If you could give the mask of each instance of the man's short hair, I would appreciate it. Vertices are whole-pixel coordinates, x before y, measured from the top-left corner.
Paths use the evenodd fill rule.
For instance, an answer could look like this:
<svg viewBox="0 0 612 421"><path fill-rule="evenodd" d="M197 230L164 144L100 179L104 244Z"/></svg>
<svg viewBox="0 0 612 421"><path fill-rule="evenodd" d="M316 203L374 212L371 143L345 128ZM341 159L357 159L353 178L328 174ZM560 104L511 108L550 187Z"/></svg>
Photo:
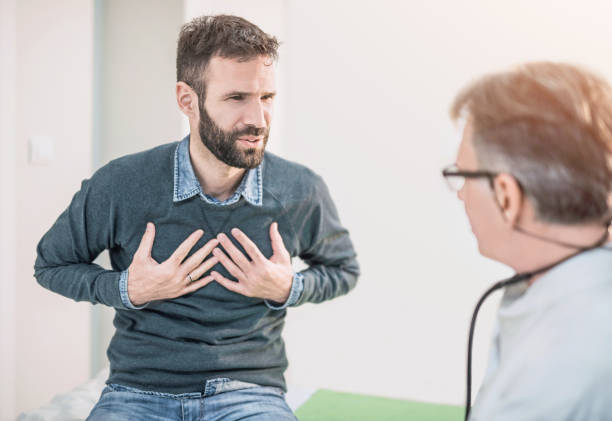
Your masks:
<svg viewBox="0 0 612 421"><path fill-rule="evenodd" d="M184 25L180 32L177 50L177 81L183 81L193 88L198 94L203 96L205 92L203 76L209 60L216 55L225 58L232 58L247 61L258 56L267 56L273 61L277 59L277 52L279 44L276 38L265 33L257 26L241 17L226 15L218 15L216 16L201 16Z"/></svg>
<svg viewBox="0 0 612 421"><path fill-rule="evenodd" d="M486 170L510 173L516 178L524 192L534 203L536 215L540 220L553 223L574 224L601 221L609 216L609 200L612 182L612 89L602 78L572 65L544 62L523 64L514 70L486 76L474 82L458 94L451 108L451 116L454 120L464 115L473 125L473 141L479 165Z"/></svg>

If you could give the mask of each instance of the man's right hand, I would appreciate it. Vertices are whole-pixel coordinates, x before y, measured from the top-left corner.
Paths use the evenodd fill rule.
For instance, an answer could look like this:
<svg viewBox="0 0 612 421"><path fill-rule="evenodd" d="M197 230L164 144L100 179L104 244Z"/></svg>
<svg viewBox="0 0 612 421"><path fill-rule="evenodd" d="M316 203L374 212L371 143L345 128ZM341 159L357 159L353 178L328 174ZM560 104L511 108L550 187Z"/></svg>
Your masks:
<svg viewBox="0 0 612 421"><path fill-rule="evenodd" d="M219 261L214 255L205 261L204 260L218 244L218 240L213 238L186 260L185 259L189 252L195 245L205 232L198 230L191 234L175 251L167 260L160 264L152 258L151 253L155 237L155 227L153 223L147 223L146 229L139 246L128 269L128 295L130 300L136 307L154 300L172 299L193 292L214 280L209 276L198 279Z"/></svg>

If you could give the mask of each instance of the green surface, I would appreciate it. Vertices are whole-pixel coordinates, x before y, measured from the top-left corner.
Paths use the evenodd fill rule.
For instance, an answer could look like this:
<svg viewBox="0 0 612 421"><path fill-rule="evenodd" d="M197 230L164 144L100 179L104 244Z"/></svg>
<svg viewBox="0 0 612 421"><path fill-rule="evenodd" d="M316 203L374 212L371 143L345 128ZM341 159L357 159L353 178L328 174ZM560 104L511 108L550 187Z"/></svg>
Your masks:
<svg viewBox="0 0 612 421"><path fill-rule="evenodd" d="M298 408L296 415L300 421L401 421L405 420L426 421L463 421L464 412L463 407L401 400L336 392L325 390L318 390L308 401Z"/></svg>

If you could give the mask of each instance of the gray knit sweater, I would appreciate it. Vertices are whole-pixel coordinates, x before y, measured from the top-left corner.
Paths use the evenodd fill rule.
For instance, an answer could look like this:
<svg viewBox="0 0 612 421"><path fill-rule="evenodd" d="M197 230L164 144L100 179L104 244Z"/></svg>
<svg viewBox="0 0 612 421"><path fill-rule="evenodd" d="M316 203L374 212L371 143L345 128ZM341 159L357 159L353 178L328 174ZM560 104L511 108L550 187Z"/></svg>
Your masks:
<svg viewBox="0 0 612 421"><path fill-rule="evenodd" d="M285 387L283 373L287 366L282 333L286 309L274 310L261 299L246 297L232 292L213 282L195 292L178 298L151 302L143 309L129 309L121 299L119 284L121 272L128 269L149 220L156 224L156 235L152 256L158 263L166 260L189 234L200 228L206 232L192 252L222 231L227 234L237 226L256 243L264 255L272 256L268 226L276 220L285 245L292 256L298 256L309 265L303 272L303 289L296 304L324 301L346 293L355 286L359 272L356 255L347 230L340 223L337 212L323 180L309 169L266 152L262 166L263 206L254 206L243 198L229 206L215 206L198 195L179 201L173 201L176 173L175 153L179 144L175 142L112 161L83 183L67 208L39 242L34 275L42 286L74 300L105 304L116 309L114 321L116 332L108 348L111 371L108 381L141 389L176 394L202 391L206 380L222 377L268 386ZM109 250L113 270L106 270L91 262L105 249ZM234 279L219 263L213 269L230 279Z"/></svg>

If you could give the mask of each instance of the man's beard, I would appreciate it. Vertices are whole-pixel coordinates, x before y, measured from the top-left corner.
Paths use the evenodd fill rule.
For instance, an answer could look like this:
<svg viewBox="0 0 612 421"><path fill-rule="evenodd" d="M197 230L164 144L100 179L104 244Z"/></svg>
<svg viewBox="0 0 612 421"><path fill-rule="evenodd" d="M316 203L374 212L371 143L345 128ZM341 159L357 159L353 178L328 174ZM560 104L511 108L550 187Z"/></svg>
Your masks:
<svg viewBox="0 0 612 421"><path fill-rule="evenodd" d="M262 161L269 134L269 128L265 127L260 127L248 126L242 129L238 129L227 132L220 128L212 119L201 104L200 107L200 118L199 131L200 137L203 143L213 154L219 160L232 167L249 169L256 168ZM238 147L238 137L246 135L259 136L263 136L263 147L259 149L254 147L254 148L243 149Z"/></svg>

